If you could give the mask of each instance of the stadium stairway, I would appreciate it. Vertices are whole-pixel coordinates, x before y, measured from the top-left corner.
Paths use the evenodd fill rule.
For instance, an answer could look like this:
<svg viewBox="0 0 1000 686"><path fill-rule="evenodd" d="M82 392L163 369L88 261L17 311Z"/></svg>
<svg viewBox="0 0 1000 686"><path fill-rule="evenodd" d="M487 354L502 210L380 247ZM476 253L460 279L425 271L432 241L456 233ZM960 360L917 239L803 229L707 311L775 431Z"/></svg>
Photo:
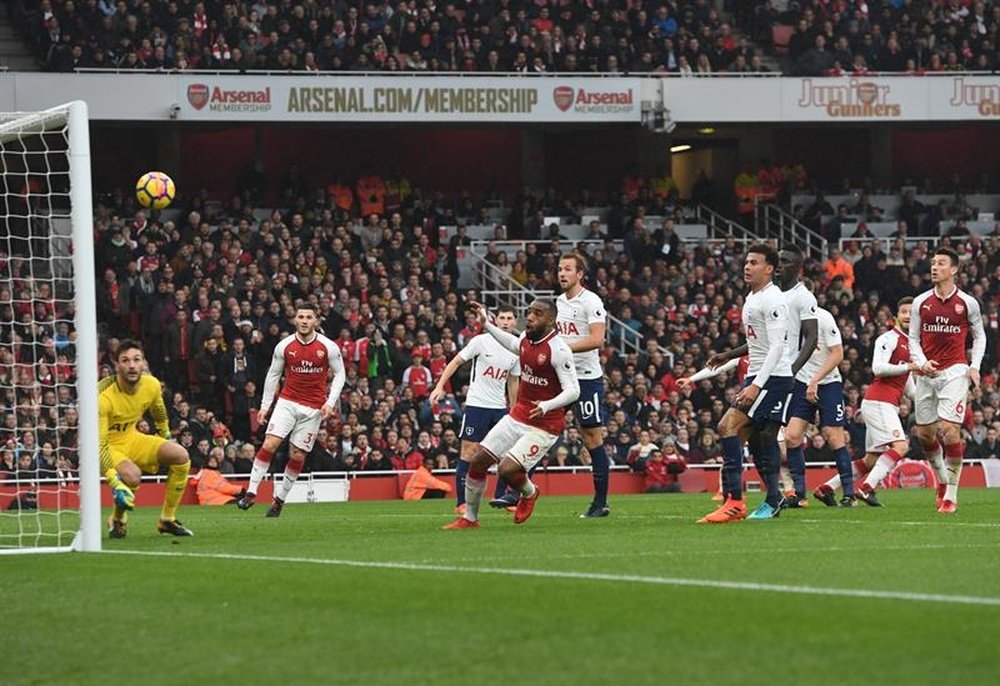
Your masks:
<svg viewBox="0 0 1000 686"><path fill-rule="evenodd" d="M40 71L38 63L26 41L16 34L13 23L5 11L0 16L0 70L6 68L12 71Z"/></svg>

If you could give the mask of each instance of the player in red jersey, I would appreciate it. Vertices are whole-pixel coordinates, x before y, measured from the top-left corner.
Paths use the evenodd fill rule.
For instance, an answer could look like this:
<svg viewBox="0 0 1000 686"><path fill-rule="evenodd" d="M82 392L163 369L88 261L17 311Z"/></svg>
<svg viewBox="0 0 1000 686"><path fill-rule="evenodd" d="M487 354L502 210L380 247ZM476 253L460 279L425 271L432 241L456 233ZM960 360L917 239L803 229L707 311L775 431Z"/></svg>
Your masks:
<svg viewBox="0 0 1000 686"><path fill-rule="evenodd" d="M280 487L276 489L273 503L266 516L275 518L281 514L282 507L303 466L304 460L312 448L322 423L335 413L346 377L341 350L333 341L317 331L319 323L317 307L305 302L297 307L295 317L296 333L280 341L275 348L265 382L258 419L261 424L267 423L265 439L255 458L246 495L237 502L239 509L246 510L253 505L259 485L267 472L271 461L282 442L288 437L290 445L289 458ZM272 412L272 405L282 377L284 381Z"/></svg>
<svg viewBox="0 0 1000 686"><path fill-rule="evenodd" d="M860 409L866 428L866 452L863 458L853 462L854 478L859 484L856 490L856 497L872 507L882 506L874 492L880 482L907 453L909 445L908 437L899 417L899 404L904 393L912 397L915 389L911 373L918 371L918 365L911 361L908 335L913 297L904 297L898 302L895 326L878 337L875 342L872 357L872 371L875 378L868 387ZM841 486L839 473L813 491L813 496L828 506L836 506L835 491Z"/></svg>
<svg viewBox="0 0 1000 686"><path fill-rule="evenodd" d="M922 375L916 379L915 410L918 438L939 475L947 477L939 484L937 497L938 513L953 513L957 511L957 497L965 446L961 439L961 428L967 406L969 390L980 384L980 368L986 348L986 338L978 300L957 288L956 279L959 269L959 260L954 250L941 246L935 251L931 261L931 280L934 288L914 298L909 330L909 348L912 359L920 368ZM970 332L972 336L971 364L966 355L966 342ZM942 445L947 463L947 474L940 468Z"/></svg>
<svg viewBox="0 0 1000 686"><path fill-rule="evenodd" d="M478 303L469 303L488 332L503 346L520 357L521 374L516 403L509 414L503 417L485 436L472 458L466 481L466 509L463 515L444 529L462 529L479 527L478 512L490 464L498 463L498 476L521 493L514 515L514 524L524 523L531 515L540 492L527 475L530 469L541 460L565 429L565 407L579 399L580 387L571 349L559 336L555 327L557 312L555 303L539 299L532 302L527 311L527 330L519 336L504 331L488 320L486 307Z"/></svg>

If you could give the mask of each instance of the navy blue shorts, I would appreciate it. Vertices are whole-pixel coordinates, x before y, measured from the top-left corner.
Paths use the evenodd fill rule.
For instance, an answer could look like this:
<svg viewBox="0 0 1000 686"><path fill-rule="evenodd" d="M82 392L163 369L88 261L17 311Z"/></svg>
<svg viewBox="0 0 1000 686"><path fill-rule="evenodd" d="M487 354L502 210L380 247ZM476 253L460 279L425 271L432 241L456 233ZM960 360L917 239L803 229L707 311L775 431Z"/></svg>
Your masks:
<svg viewBox="0 0 1000 686"><path fill-rule="evenodd" d="M460 439L468 442L480 443L491 429L508 413L508 409L494 409L466 406L460 431Z"/></svg>
<svg viewBox="0 0 1000 686"><path fill-rule="evenodd" d="M573 408L581 427L586 428L603 426L606 417L605 404L605 387L604 378L598 379L579 379L580 395Z"/></svg>
<svg viewBox="0 0 1000 686"><path fill-rule="evenodd" d="M777 377L771 376L761 390L752 406L747 410L741 410L751 418L755 427L760 428L768 422L773 422L783 425L787 424L787 410L792 392L793 377ZM744 382L743 387L745 388L753 383L754 377L748 377Z"/></svg>
<svg viewBox="0 0 1000 686"><path fill-rule="evenodd" d="M820 419L819 427L840 427L847 426L842 382L834 382L818 386L818 403L809 402L806 396L807 383L796 380L794 386L788 413L788 418L795 417L800 418L810 423L816 423L817 411Z"/></svg>

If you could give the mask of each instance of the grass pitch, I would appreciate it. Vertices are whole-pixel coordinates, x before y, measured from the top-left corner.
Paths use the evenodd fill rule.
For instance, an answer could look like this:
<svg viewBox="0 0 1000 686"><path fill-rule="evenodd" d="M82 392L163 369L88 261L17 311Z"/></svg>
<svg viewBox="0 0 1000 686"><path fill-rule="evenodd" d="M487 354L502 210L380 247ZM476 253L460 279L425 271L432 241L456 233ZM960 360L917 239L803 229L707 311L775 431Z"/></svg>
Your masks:
<svg viewBox="0 0 1000 686"><path fill-rule="evenodd" d="M969 684L999 684L995 650L1000 615L1000 492L963 490L958 516L937 515L931 490L885 492L885 508L791 510L775 521L699 527L694 520L714 507L704 494L616 497L608 520L579 520L585 499L543 497L529 523L514 527L509 514L485 510L479 531L440 531L452 518L449 501L288 505L280 519L264 519L264 505L242 513L233 508L183 508L178 517L197 534L194 539L171 539L154 533L155 509L133 512L128 540L104 542L114 554L1 556L5 645L0 670L2 684L546 684Z"/></svg>

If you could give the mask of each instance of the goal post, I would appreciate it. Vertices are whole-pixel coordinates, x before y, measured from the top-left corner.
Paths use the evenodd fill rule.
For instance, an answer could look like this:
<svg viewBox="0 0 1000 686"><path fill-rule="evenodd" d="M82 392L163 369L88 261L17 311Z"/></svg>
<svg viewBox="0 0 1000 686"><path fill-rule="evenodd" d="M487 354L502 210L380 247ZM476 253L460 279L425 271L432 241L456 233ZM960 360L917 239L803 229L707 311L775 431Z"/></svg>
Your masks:
<svg viewBox="0 0 1000 686"><path fill-rule="evenodd" d="M98 444L98 335L96 309L89 119L86 102L76 101L39 112L0 113L0 452L0 553L88 551L101 550L100 474Z"/></svg>

